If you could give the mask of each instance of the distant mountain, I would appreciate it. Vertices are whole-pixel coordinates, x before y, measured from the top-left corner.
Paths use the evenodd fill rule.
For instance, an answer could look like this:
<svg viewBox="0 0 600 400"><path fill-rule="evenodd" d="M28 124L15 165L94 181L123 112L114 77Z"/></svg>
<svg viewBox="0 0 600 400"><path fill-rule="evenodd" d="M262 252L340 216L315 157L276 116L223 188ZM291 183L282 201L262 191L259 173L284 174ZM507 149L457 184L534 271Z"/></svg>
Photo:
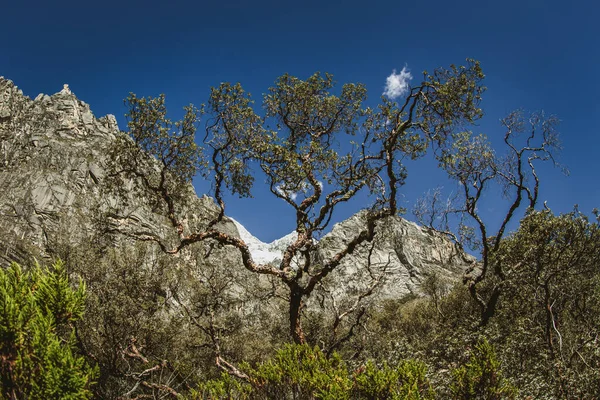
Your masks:
<svg viewBox="0 0 600 400"><path fill-rule="evenodd" d="M420 285L428 276L435 274L442 281L451 282L460 279L465 270L473 265L475 258L467 254L455 243L450 240L446 235L418 225L399 216L392 216L377 223L376 233L372 242L363 243L355 252L345 257L341 265L332 273L331 281L343 282L343 285L332 285L331 294L340 298L362 290L380 275L385 282L379 289L376 298L397 298L409 294L422 294ZM323 237L318 243L313 257L316 261L329 259L342 249L363 230L366 223L366 213L361 211L346 220L334 225L332 231Z"/></svg>
<svg viewBox="0 0 600 400"><path fill-rule="evenodd" d="M334 279L342 281L345 285L333 290L340 295L349 289L360 290L369 280L369 271L364 268L369 262L372 268L370 272L384 274L387 283L381 291L382 297L393 297L420 292L419 284L430 274L435 274L448 281L453 281L461 277L466 267L475 262L475 258L465 253L455 244L444 235L400 217L391 217L379 223L376 236L372 243L367 243L360 247L355 253L348 256L337 270L333 272ZM334 225L333 230L316 243L313 255L314 260L327 260L339 251L363 229L365 222L364 213L360 212L346 220ZM263 242L254 236L240 223L233 218L229 218L238 230L240 237L248 246L255 262L279 264L286 248L297 238L297 233L293 232L269 243Z"/></svg>
<svg viewBox="0 0 600 400"><path fill-rule="evenodd" d="M272 263L276 264L281 261L283 253L287 247L297 239L297 232L292 232L285 236L269 243L263 242L251 234L241 223L230 217L229 219L234 223L238 231L240 238L248 245L254 260L259 263Z"/></svg>

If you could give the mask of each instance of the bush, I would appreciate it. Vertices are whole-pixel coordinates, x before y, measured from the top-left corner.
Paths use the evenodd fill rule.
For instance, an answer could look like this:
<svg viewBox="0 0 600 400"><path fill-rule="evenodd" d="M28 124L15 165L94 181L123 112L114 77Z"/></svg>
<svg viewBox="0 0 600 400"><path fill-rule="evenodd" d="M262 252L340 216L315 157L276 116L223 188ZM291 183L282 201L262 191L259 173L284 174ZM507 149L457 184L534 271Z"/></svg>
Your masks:
<svg viewBox="0 0 600 400"><path fill-rule="evenodd" d="M369 362L354 372L350 372L346 363L335 353L329 358L317 347L313 348L307 345L287 345L278 351L274 358L254 367L246 364L240 368L248 377L247 382L241 382L224 373L220 379L202 383L190 397L200 399L284 399L310 400L317 399L408 399L416 400L433 398L433 392L426 377L426 368L424 364L413 361L403 361L395 367L384 365L379 369L373 362Z"/></svg>
<svg viewBox="0 0 600 400"><path fill-rule="evenodd" d="M469 360L469 362L453 371L454 381L451 386L453 398L458 399L480 399L493 400L512 399L516 398L517 390L502 375L500 368L500 364L497 360L493 348L485 338L475 348Z"/></svg>
<svg viewBox="0 0 600 400"><path fill-rule="evenodd" d="M355 373L354 382L353 394L352 398L361 399L382 399L398 400L403 399L408 400L433 399L433 392L426 377L426 365L420 362L411 360L401 361L395 369L385 364L379 369L374 363L370 361L362 368Z"/></svg>
<svg viewBox="0 0 600 400"><path fill-rule="evenodd" d="M84 310L85 287L81 282L77 289L71 288L62 262L57 261L50 269L43 269L38 266L29 272L24 272L18 264L14 263L7 269L0 269L0 388L3 398L16 399L86 399L91 397L90 387L96 374L96 369L89 367L82 356L76 354L74 346L75 338L71 323L81 318Z"/></svg>

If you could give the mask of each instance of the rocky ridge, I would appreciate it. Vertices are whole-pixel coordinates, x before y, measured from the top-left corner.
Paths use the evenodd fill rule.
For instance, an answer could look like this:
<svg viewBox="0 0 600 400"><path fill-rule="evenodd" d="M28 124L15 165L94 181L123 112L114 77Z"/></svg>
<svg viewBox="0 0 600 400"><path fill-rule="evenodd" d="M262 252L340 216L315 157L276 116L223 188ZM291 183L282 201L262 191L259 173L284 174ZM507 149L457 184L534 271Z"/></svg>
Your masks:
<svg viewBox="0 0 600 400"><path fill-rule="evenodd" d="M359 249L345 258L340 266L331 274L330 281L344 282L344 286L332 285L331 295L342 297L349 292L359 292L381 276L383 283L377 291L377 298L397 298L405 295L421 293L420 285L429 275L436 274L441 281L452 282L457 281L468 267L475 263L475 258L467 254L456 244L443 234L416 224L396 215L379 222L376 229L376 234L372 242L363 244ZM345 247L365 226L366 216L365 212L360 212L344 221L334 225L332 231L323 237L316 246L315 259L326 260Z"/></svg>
<svg viewBox="0 0 600 400"><path fill-rule="evenodd" d="M27 262L34 257L51 255L61 240L76 242L79 238L92 236L109 231L156 231L166 242L173 233L165 216L134 194L114 194L105 189L111 178L106 171L110 146L121 133L113 115L95 118L88 105L77 98L66 85L60 92L50 96L41 94L33 100L27 97L9 80L0 77L0 264L12 261ZM331 296L342 297L361 290L380 275L385 282L380 291L382 297L396 297L419 292L419 285L427 275L434 273L454 281L474 260L443 235L419 226L396 216L380 223L375 241L364 245L346 259L328 278ZM363 229L364 215L359 213L337 225L315 245L315 261L328 259ZM257 262L276 262L287 245L296 237L294 232L268 245L257 239L236 221L227 219L219 228L245 239ZM206 196L198 198L190 184L187 196L185 213L186 229L201 229L218 210L212 199ZM239 254L233 249L221 248L210 255L217 264L239 265ZM123 238L117 235L107 246L117 245Z"/></svg>
<svg viewBox="0 0 600 400"><path fill-rule="evenodd" d="M361 291L375 277L381 275L385 283L379 291L378 297L389 298L420 293L419 286L427 276L434 274L448 282L455 281L461 276L467 266L471 266L475 258L467 254L443 234L424 227L400 217L391 217L379 223L374 241L363 245L353 254L346 257L341 266L332 273L331 281L346 283L342 285L331 284L332 289L331 293L337 297L343 297L344 293ZM365 212L360 212L346 220L334 225L332 230L316 243L313 253L314 260L327 261L345 247L365 226ZM297 238L297 233L293 232L269 243L263 242L254 236L239 222L231 218L241 237L249 247L255 262L279 264L285 249ZM370 265L370 270L363 267Z"/></svg>
<svg viewBox="0 0 600 400"><path fill-rule="evenodd" d="M174 235L166 217L143 198L130 190L135 182L127 182L126 190L116 193L110 189L111 179L107 169L111 147L118 136L125 135L119 131L114 115L95 118L88 105L76 97L66 84L60 92L50 96L41 94L33 100L27 97L9 80L0 77L0 216L0 262L27 261L25 246L34 255L43 257L52 254L57 242L64 240L74 241L107 232L149 231L157 233L166 242ZM207 196L197 197L192 186L188 185L186 207L182 212L188 229L199 228L219 212L213 200ZM236 233L234 224L227 222L220 227L230 233ZM118 235L112 235L112 245L124 239Z"/></svg>

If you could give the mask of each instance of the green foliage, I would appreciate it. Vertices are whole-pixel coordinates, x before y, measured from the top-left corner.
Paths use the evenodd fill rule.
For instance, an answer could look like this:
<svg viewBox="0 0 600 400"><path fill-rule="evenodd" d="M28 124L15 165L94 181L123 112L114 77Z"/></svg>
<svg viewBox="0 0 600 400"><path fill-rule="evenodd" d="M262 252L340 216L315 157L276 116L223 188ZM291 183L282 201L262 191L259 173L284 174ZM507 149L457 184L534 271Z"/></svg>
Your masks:
<svg viewBox="0 0 600 400"><path fill-rule="evenodd" d="M138 97L132 92L125 101L129 111L126 115L128 122L129 134L136 146L130 150L140 150L155 157L159 161L162 168L170 173L169 179L175 179L180 183L190 181L200 167L199 149L195 141L196 125L202 112L192 105L184 107L184 116L181 120L174 122L166 116L167 112L165 102L165 98L163 94L155 98ZM142 162L141 158L137 162Z"/></svg>
<svg viewBox="0 0 600 400"><path fill-rule="evenodd" d="M465 286L457 283L449 292L439 290L433 279L424 280L422 289L429 297L403 300L389 300L381 304L371 315L367 328L370 333L365 340L356 338L349 346L363 350L362 356L392 363L401 358L417 358L427 364L431 372L430 381L440 398L451 398L451 382L457 378L447 370L470 363L471 354L465 355L466 349L480 347L479 338L484 335L494 349L496 364L489 362L488 367L502 366L502 375L518 388L520 396L539 399L572 398L597 398L600 381L599 319L600 315L600 270L600 231L597 220L591 220L576 211L558 217L547 210L540 212L531 212L522 220L519 229L502 240L498 250L490 255L490 265L499 265L505 274L497 313L485 327L480 324L478 307ZM484 281L480 287L481 296L486 296L498 281ZM468 375L467 368L462 368L465 386L468 379L474 379L474 374ZM482 354L479 350L472 354Z"/></svg>
<svg viewBox="0 0 600 400"><path fill-rule="evenodd" d="M128 130L127 134L119 135L114 142L110 144L107 171L110 178L103 181L106 185L103 189L118 195L122 201L127 201L129 191L138 194L136 207L146 202L155 211L162 211L174 224L175 214L186 205L184 200L189 199L190 189L186 184L199 172L203 172L205 164L202 158L201 148L196 144L195 137L200 116L203 112L192 105L184 107L184 115L182 119L175 122L168 118L164 95L155 98L138 97L132 93L124 100L129 111L126 115Z"/></svg>
<svg viewBox="0 0 600 400"><path fill-rule="evenodd" d="M219 379L215 379L203 382L196 388L191 390L187 395L187 397L193 400L198 399L208 399L212 400L223 399L249 399L252 392L252 387L245 382L241 382L227 373L222 373Z"/></svg>
<svg viewBox="0 0 600 400"><path fill-rule="evenodd" d="M209 127L210 138L208 144L214 151L213 166L217 174L232 192L244 196L249 196L253 180L250 161L255 161L264 173L274 195L292 204L296 203L294 194L301 194L297 204L301 203L301 199L318 192L315 199L320 199L322 188L317 184L326 182L340 189L339 197L349 192L349 199L354 193L349 189L365 186L367 178L376 172L374 160L362 160L360 169L356 168L357 157L338 146L344 142L358 152L356 144L350 145L349 141L357 132L367 113L361 106L367 95L363 84L344 84L339 95L332 94L335 84L331 75L316 73L305 80L286 74L280 77L264 96L263 101L265 112L264 118L255 113L250 95L238 84L225 83L211 90L209 108L216 122ZM351 183L347 178L350 171L357 176ZM363 150L376 146L369 144Z"/></svg>
<svg viewBox="0 0 600 400"><path fill-rule="evenodd" d="M478 62L467 59L467 66L439 68L432 74L424 73L423 81L415 86L402 105L384 98L376 108L363 108L367 95L366 87L359 83L344 83L338 93L334 92L336 84L331 74L316 73L304 80L287 74L281 75L263 97L264 117L255 113L251 96L238 84L224 83L211 91L208 109L215 121L208 126L208 144L212 149L213 168L230 190L242 196L249 196L253 180L250 169L252 160L257 162L271 187L273 194L292 205L299 205L304 199L311 199L310 206L321 199L323 187L319 188L318 182L327 183L332 190L327 202L349 201L360 188L367 187L376 195L383 196L385 183L396 187L404 182L406 172L401 159L422 157L430 141L443 145L457 127L473 123L483 115L478 106L485 88L480 84L484 76ZM375 182L377 175L384 178L380 188ZM385 178L383 171L387 163L390 168ZM320 217L314 226L319 226L324 217Z"/></svg>
<svg viewBox="0 0 600 400"><path fill-rule="evenodd" d="M329 360L317 347L313 348L307 345L287 345L276 354L274 359L261 364L254 368L246 366L247 372L254 390L261 398L285 398L291 396L297 399L347 399L352 384L348 374L346 365L336 353Z"/></svg>
<svg viewBox="0 0 600 400"><path fill-rule="evenodd" d="M221 341L226 359L236 364L244 360L259 361L272 355L288 337L284 334L284 311L272 311L264 301L258 311L244 310L243 316L239 311L241 304L265 299L256 275L239 268L224 268L224 253L219 249L187 248L185 260L164 255L151 244L145 243L121 244L117 247L99 250L95 238L90 237L76 247L63 252L69 256L67 265L70 272L83 278L87 285L85 318L76 322L79 342L94 363L98 365L100 374L93 389L95 398L115 399L129 392L131 397L156 396L168 396L168 389L181 393L195 382L208 380L219 376L220 372L215 365L211 339L205 330L209 328L212 315L220 331ZM283 316L275 319L274 314ZM140 353L134 352L134 345Z"/></svg>
<svg viewBox="0 0 600 400"><path fill-rule="evenodd" d="M18 264L14 263L7 269L0 270L0 341L1 374L0 389L4 398L53 399L85 399L91 396L90 387L96 374L96 370L88 366L83 358L75 353L75 337L71 324L81 318L84 310L85 287L81 282L76 290L71 287L62 262L58 261L49 270L38 267L26 273Z"/></svg>
<svg viewBox="0 0 600 400"><path fill-rule="evenodd" d="M557 216L548 210L540 212L532 212L522 220L518 230L502 242L498 252L494 254L494 261L501 265L507 273L499 311L493 327L498 336L496 348L502 348L503 365L510 364L518 386L534 397L549 393L559 397L571 396L584 398L597 391L600 383L600 347L597 339L600 334L600 293L599 289L600 275L600 229L598 221L592 221L577 211Z"/></svg>
<svg viewBox="0 0 600 400"><path fill-rule="evenodd" d="M433 392L426 377L426 368L424 364L416 361L402 361L395 368L385 364L379 369L373 362L369 362L352 373L347 365L336 352L328 359L318 347L313 348L307 345L287 345L278 351L274 358L252 367L245 363L240 369L248 376L245 382L238 381L224 373L220 379L204 382L190 394L192 398L224 399L228 398L243 399L307 399L433 399Z"/></svg>
<svg viewBox="0 0 600 400"><path fill-rule="evenodd" d="M423 130L429 134L434 140L440 140L463 122L471 123L483 116L483 111L478 107L486 88L480 84L485 76L478 60L467 59L467 66L458 66L452 65L448 68L437 68L432 74L424 72L424 86L429 89L426 93L426 100L421 113L423 117Z"/></svg>
<svg viewBox="0 0 600 400"><path fill-rule="evenodd" d="M493 348L485 338L475 348L468 362L463 366L453 371L454 381L451 387L453 398L458 399L478 399L493 400L512 399L516 398L517 392L516 388L508 381L503 376L500 369L500 364L497 359Z"/></svg>
<svg viewBox="0 0 600 400"><path fill-rule="evenodd" d="M352 398L361 399L382 399L399 400L404 399L409 400L434 399L434 394L426 376L426 365L417 361L407 360L409 361L401 361L394 369L385 362L380 369L370 360L365 366L357 371L354 376L354 386Z"/></svg>
<svg viewBox="0 0 600 400"><path fill-rule="evenodd" d="M166 385L178 391L188 377L195 380L197 369L204 370L212 367L212 359L202 360L209 352L198 349L201 336L197 331L192 329L182 316L183 310L174 308L171 294L183 289L178 280L193 279L188 275L180 277L174 260L155 257L151 247L139 243L134 246L124 245L118 248L106 250L99 256L83 249L71 254L69 268L83 278L89 287L86 301L87 317L76 324L82 346L92 355L100 370L98 383L94 388L94 395L98 398L116 399L135 388L130 396L159 395L165 394L159 390L139 384L139 380L158 385ZM133 351L133 345L140 351L139 355ZM148 373L141 375L143 371L151 369ZM167 260L171 268L165 268ZM170 288L171 293L167 293L165 288Z"/></svg>

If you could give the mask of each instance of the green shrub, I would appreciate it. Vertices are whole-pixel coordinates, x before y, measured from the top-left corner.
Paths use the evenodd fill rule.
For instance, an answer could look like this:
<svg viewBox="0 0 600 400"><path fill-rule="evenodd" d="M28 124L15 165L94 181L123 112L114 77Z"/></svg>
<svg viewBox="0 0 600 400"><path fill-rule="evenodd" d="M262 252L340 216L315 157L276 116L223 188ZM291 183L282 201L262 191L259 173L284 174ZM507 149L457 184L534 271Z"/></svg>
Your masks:
<svg viewBox="0 0 600 400"><path fill-rule="evenodd" d="M289 344L280 349L274 358L253 367L247 364L242 365L241 370L249 377L244 383L224 373L220 379L205 382L199 385L197 389L191 393L191 398L198 399L294 399L298 400L329 399L433 399L433 394L426 376L426 368L423 363L412 361L403 361L396 367L384 365L379 369L373 362L369 362L354 372L350 372L346 363L335 353L329 358L317 347Z"/></svg>
<svg viewBox="0 0 600 400"><path fill-rule="evenodd" d="M18 264L14 263L7 269L0 269L0 388L3 398L16 399L86 399L91 397L90 387L96 374L96 369L89 367L83 358L75 353L74 345L75 339L71 323L81 318L84 310L85 286L81 283L77 289L71 288L62 263L58 261L50 269L43 269L38 266L29 272L24 272Z"/></svg>
<svg viewBox="0 0 600 400"><path fill-rule="evenodd" d="M354 379L353 398L360 399L391 399L396 400L404 399L408 400L433 399L433 392L426 377L426 365L417 361L408 360L400 362L394 369L386 364L379 368L370 361L362 368L355 373Z"/></svg>
<svg viewBox="0 0 600 400"><path fill-rule="evenodd" d="M244 382L241 382L227 373L223 373L219 379L210 380L202 383L195 389L189 393L188 397L193 400L200 399L218 400L219 399L238 399L242 400L247 399L252 391L252 387L248 384Z"/></svg>
<svg viewBox="0 0 600 400"><path fill-rule="evenodd" d="M259 365L255 368L244 367L250 378L255 393L266 398L284 398L291 397L295 399L349 399L349 393L352 383L349 377L346 365L336 353L329 360L317 347L313 348L307 345L286 345L276 354L275 358Z"/></svg>
<svg viewBox="0 0 600 400"><path fill-rule="evenodd" d="M485 338L476 346L467 363L453 371L453 382L451 386L453 398L458 399L480 399L493 400L512 399L516 398L517 392L516 388L510 384L510 382L503 377L500 368L500 364L497 359L493 348Z"/></svg>

